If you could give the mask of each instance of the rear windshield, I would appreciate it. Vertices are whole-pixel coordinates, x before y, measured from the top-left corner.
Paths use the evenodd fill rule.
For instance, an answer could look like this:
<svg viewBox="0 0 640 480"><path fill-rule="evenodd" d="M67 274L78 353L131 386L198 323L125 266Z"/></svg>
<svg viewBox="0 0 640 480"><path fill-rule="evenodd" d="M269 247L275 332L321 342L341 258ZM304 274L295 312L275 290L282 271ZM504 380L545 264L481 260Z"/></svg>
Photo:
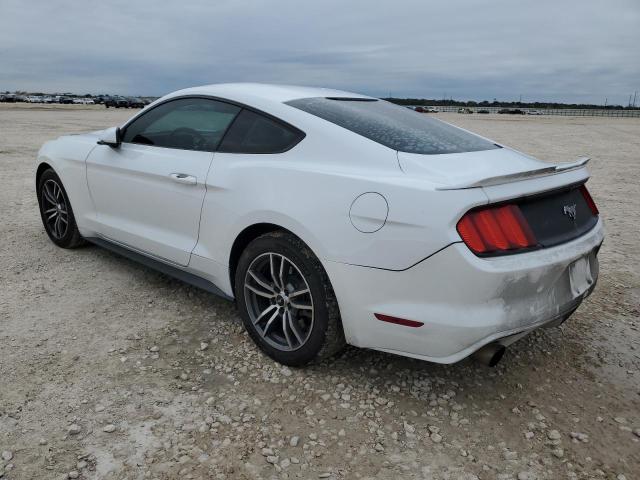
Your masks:
<svg viewBox="0 0 640 480"><path fill-rule="evenodd" d="M381 100L371 99L314 97L293 100L285 103L324 119L390 148L403 152L421 154L443 154L467 152L495 149L500 147L486 140L424 114Z"/></svg>

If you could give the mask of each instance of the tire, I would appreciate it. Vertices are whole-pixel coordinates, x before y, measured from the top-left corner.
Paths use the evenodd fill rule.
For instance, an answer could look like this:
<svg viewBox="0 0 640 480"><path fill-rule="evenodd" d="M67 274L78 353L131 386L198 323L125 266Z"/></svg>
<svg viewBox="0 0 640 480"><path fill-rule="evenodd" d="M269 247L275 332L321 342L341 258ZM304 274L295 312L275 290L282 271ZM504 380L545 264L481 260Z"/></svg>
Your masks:
<svg viewBox="0 0 640 480"><path fill-rule="evenodd" d="M77 248L85 243L78 229L70 202L65 189L58 175L51 169L47 169L40 176L37 183L37 194L40 212L43 225L47 234L53 243L62 248Z"/></svg>
<svg viewBox="0 0 640 480"><path fill-rule="evenodd" d="M320 262L310 249L297 237L287 232L278 231L265 234L255 239L246 247L239 260L234 280L237 305L248 333L261 350L274 360L282 364L295 367L328 358L339 352L346 345L337 301L328 277ZM276 298L267 298L270 294Z"/></svg>

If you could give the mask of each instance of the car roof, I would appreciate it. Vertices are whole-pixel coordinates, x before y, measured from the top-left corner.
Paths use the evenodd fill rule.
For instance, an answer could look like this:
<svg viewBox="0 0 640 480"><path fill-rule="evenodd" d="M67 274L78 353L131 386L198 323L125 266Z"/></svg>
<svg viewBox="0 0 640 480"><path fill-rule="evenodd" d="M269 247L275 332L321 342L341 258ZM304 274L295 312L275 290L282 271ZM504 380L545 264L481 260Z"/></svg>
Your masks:
<svg viewBox="0 0 640 480"><path fill-rule="evenodd" d="M288 85L257 83L226 83L194 87L176 91L162 98L165 99L176 96L193 95L203 95L223 98L241 103L250 104L256 101L263 103L267 102L282 103L296 99L314 97L371 98L367 96L345 91L323 88Z"/></svg>

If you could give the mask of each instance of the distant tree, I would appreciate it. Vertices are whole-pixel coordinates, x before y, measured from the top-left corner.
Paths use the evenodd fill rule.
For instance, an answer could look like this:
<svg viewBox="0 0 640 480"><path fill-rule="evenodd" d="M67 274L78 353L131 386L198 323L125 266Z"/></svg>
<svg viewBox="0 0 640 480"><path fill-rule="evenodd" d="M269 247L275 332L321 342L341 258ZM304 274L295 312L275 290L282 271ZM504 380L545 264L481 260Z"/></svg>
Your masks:
<svg viewBox="0 0 640 480"><path fill-rule="evenodd" d="M600 105L592 104L562 103L556 102L547 103L543 102L521 102L517 101L511 102L499 101L494 98L492 102L485 100L479 102L475 101L462 101L451 99L442 99L438 100L434 99L414 98L385 98L383 99L400 105L423 106L423 105L440 106L450 106L473 107L481 106L504 107L516 108L514 107L542 109L546 108L555 109L601 109L605 108L609 110L630 109L639 109L639 107L615 105L608 105L604 106Z"/></svg>

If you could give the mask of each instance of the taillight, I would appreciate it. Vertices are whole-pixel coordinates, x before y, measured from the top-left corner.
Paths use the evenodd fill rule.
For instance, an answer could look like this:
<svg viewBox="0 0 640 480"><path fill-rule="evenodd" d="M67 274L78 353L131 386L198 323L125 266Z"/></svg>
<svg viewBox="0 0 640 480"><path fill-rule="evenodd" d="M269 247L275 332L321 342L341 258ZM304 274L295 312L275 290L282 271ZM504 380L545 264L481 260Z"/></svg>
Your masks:
<svg viewBox="0 0 640 480"><path fill-rule="evenodd" d="M531 248L537 246L537 241L527 221L517 205L509 204L482 208L467 212L460 220L457 225L457 230L465 244L476 254L488 254L511 253L512 251Z"/></svg>
<svg viewBox="0 0 640 480"><path fill-rule="evenodd" d="M594 216L595 216L599 215L599 211L585 185L584 184L580 187L580 191L584 198L587 204Z"/></svg>

